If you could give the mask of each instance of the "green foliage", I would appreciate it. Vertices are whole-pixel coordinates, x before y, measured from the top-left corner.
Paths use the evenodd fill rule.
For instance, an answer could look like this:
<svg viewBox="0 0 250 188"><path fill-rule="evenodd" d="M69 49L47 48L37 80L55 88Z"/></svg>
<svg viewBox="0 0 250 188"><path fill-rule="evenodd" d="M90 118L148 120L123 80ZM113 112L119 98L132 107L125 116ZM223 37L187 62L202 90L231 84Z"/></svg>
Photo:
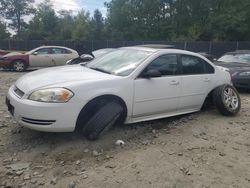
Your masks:
<svg viewBox="0 0 250 188"><path fill-rule="evenodd" d="M85 12L86 11L82 10L79 12L78 13L76 17L74 17L74 25L72 29L73 29L72 35L72 39L76 40L77 39L82 40L87 39L89 32L89 13L85 13Z"/></svg>
<svg viewBox="0 0 250 188"><path fill-rule="evenodd" d="M156 0L152 1L148 0L112 0L111 2L106 4L108 11L108 28L111 38L126 40L250 40L250 0L167 0Z"/></svg>
<svg viewBox="0 0 250 188"><path fill-rule="evenodd" d="M18 38L20 38L20 34L23 28L25 28L26 25L23 19L23 17L31 14L34 12L34 7L33 9L32 3L34 3L34 0L1 0L0 3L0 9L3 16L8 20L10 20L10 25L9 23L10 28L16 31L17 33Z"/></svg>
<svg viewBox="0 0 250 188"><path fill-rule="evenodd" d="M7 39L10 35L10 34L7 30L6 24L0 21L0 39Z"/></svg>
<svg viewBox="0 0 250 188"><path fill-rule="evenodd" d="M94 14L91 18L89 13L82 10L75 14L70 11L63 10L56 12L52 4L51 0L45 0L37 6L35 13L32 4L35 0L0 0L0 15L6 19L11 21L10 27L15 30L22 39L45 40L152 40L178 41L189 40L195 41L224 40L250 40L250 0L154 0L112 0L105 4L107 11L105 19L99 9L95 10ZM0 37L5 38L8 34L5 24L0 24ZM32 20L28 24L23 21L23 16L33 14Z"/></svg>
<svg viewBox="0 0 250 188"><path fill-rule="evenodd" d="M58 31L57 39L60 40L70 40L72 37L72 33L74 26L74 21L71 10L70 11L63 10L58 12L59 14Z"/></svg>
<svg viewBox="0 0 250 188"><path fill-rule="evenodd" d="M100 12L97 8L94 12L93 18L91 20L89 24L90 28L89 26L90 31L89 36L91 39L100 40L104 39L105 36L104 19L101 12Z"/></svg>
<svg viewBox="0 0 250 188"><path fill-rule="evenodd" d="M58 18L56 14L51 1L49 0L45 0L45 1L39 4L37 8L37 10L33 18L30 22L29 24L28 35L28 39L38 39L49 40L53 39L54 36L57 36L57 30Z"/></svg>

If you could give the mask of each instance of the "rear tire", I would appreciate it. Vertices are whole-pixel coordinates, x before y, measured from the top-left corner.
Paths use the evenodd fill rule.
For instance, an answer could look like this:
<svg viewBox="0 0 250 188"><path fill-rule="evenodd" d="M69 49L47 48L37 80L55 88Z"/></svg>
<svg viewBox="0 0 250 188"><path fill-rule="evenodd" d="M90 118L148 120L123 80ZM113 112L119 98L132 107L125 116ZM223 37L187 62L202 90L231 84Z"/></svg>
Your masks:
<svg viewBox="0 0 250 188"><path fill-rule="evenodd" d="M226 116L235 116L240 111L241 107L241 102L240 97L237 91L233 86L226 84L215 89L214 93L213 94L214 103L217 108L220 112L222 114Z"/></svg>
<svg viewBox="0 0 250 188"><path fill-rule="evenodd" d="M15 60L17 61L12 62L12 69L17 72L22 72L26 70L26 67L25 62L24 62L20 60Z"/></svg>
<svg viewBox="0 0 250 188"><path fill-rule="evenodd" d="M82 130L84 135L90 140L94 140L98 139L101 134L102 134L114 125L121 116L122 115L124 110L122 106L118 103L114 102L108 102L108 103L102 106L89 120L83 128Z"/></svg>

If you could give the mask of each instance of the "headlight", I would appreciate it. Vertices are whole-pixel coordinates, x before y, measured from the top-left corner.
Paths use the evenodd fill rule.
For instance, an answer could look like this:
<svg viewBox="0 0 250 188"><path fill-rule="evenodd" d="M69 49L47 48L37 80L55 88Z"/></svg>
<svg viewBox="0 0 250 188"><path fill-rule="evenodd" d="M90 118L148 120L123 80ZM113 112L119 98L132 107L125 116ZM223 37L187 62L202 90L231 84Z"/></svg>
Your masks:
<svg viewBox="0 0 250 188"><path fill-rule="evenodd" d="M241 72L239 75L239 76L244 77L250 76L250 71L246 72Z"/></svg>
<svg viewBox="0 0 250 188"><path fill-rule="evenodd" d="M7 60L9 58L7 57L0 57L0 60Z"/></svg>
<svg viewBox="0 0 250 188"><path fill-rule="evenodd" d="M51 88L47 89L44 89L38 90L30 94L28 98L30 100L41 102L56 103L63 103L67 102L72 98L74 94L69 90L64 88Z"/></svg>

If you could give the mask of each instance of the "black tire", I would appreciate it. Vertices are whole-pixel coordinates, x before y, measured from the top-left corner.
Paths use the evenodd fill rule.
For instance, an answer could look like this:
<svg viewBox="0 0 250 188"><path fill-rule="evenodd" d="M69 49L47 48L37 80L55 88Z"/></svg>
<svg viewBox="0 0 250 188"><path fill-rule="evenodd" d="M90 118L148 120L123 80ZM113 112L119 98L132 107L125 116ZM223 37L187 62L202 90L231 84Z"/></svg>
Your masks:
<svg viewBox="0 0 250 188"><path fill-rule="evenodd" d="M17 60L13 61L11 65L12 65L12 70L16 71L17 72L22 72L26 70L26 65L24 61L20 60Z"/></svg>
<svg viewBox="0 0 250 188"><path fill-rule="evenodd" d="M122 114L123 112L123 108L119 103L113 102L108 102L108 103L101 107L89 120L83 128L82 130L87 139L91 140L95 140L98 139L101 134L102 134L114 125Z"/></svg>
<svg viewBox="0 0 250 188"><path fill-rule="evenodd" d="M226 116L234 116L239 113L239 112L241 108L241 102L240 97L238 92L233 86L226 84L219 87L214 90L213 95L214 103L217 108L220 112L222 114ZM230 95L225 95L230 91L232 91L232 96L228 97L226 97Z"/></svg>

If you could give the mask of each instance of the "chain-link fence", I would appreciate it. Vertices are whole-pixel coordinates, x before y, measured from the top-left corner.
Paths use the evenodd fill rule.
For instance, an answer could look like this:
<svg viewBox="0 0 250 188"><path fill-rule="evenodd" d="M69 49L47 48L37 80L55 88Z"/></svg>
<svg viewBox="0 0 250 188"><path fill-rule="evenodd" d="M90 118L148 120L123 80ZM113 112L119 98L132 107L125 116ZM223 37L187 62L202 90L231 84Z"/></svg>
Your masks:
<svg viewBox="0 0 250 188"><path fill-rule="evenodd" d="M35 40L31 41L27 41L5 40L0 40L0 49L10 50L27 51L43 45L50 45L65 46L77 50L79 54L88 53L94 50L105 48L116 48L120 47L147 44L165 44L172 45L178 49L182 49L197 52L205 52L216 56L220 56L225 53L230 51L250 49L250 41L240 42L177 42L155 41L98 41L39 41Z"/></svg>

